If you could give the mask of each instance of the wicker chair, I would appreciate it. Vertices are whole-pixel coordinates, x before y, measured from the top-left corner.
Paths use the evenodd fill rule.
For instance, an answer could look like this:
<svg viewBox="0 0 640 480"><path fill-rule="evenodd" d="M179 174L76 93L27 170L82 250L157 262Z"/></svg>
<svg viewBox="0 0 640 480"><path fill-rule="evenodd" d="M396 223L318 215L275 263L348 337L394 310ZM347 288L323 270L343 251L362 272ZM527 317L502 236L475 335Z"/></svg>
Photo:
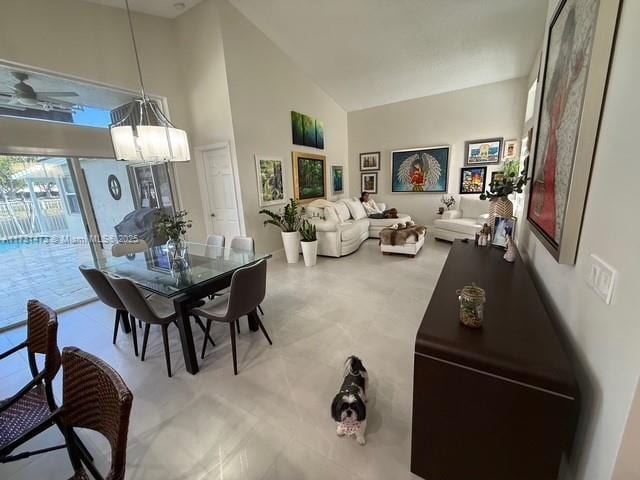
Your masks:
<svg viewBox="0 0 640 480"><path fill-rule="evenodd" d="M75 473L71 480L80 480L89 479L84 466L96 479L121 480L125 479L126 453L129 421L133 398L131 392L117 372L100 359L75 347L66 347L62 354L63 380L63 403L61 418L72 465ZM77 436L73 433L73 428L84 428L95 431L105 436L111 447L111 466L108 475L104 478L93 464L92 460L82 445L77 442Z"/></svg>
<svg viewBox="0 0 640 480"><path fill-rule="evenodd" d="M52 387L52 382L60 367L61 358L57 343L57 316L53 310L36 300L28 300L27 340L0 355L0 360L26 347L29 364L33 379L12 397L0 401L0 463L23 459L35 454L43 453L66 447L62 445L11 455L12 451L35 436L57 423L60 426L57 416L59 409L55 402ZM36 354L45 354L44 370L39 371L36 360Z"/></svg>

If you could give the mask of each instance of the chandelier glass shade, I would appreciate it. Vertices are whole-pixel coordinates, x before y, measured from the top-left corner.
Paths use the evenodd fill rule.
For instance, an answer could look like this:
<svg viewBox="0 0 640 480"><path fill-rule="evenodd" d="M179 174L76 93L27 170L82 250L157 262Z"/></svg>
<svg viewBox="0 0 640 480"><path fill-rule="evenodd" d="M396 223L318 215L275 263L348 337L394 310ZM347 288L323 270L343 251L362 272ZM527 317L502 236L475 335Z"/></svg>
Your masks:
<svg viewBox="0 0 640 480"><path fill-rule="evenodd" d="M164 114L158 104L146 95L128 0L125 0L126 9L141 89L141 97L131 102L124 116L110 125L110 134L116 159L135 162L182 161L190 161L190 154L188 140L186 132L175 127Z"/></svg>

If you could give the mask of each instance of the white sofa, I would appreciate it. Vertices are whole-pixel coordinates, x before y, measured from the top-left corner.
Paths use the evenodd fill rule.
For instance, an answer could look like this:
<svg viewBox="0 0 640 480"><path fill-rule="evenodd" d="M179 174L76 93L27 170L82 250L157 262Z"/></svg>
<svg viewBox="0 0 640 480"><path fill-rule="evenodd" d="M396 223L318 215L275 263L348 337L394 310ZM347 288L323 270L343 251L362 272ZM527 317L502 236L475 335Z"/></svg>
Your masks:
<svg viewBox="0 0 640 480"><path fill-rule="evenodd" d="M318 255L337 257L347 255L357 250L362 243L368 238L378 238L382 228L400 222L406 222L412 219L408 215L398 214L398 219L369 219L359 199L343 199L336 202L313 202L305 207L307 214L310 218L310 222L316 226L318 242ZM387 207L383 204L377 204L382 210Z"/></svg>
<svg viewBox="0 0 640 480"><path fill-rule="evenodd" d="M466 238L474 240L476 234L482 227L484 223L488 223L489 216L488 212L489 206L489 202L474 198L464 197L461 198L457 209L449 210L443 213L441 218L436 219L428 230L434 238L449 241Z"/></svg>

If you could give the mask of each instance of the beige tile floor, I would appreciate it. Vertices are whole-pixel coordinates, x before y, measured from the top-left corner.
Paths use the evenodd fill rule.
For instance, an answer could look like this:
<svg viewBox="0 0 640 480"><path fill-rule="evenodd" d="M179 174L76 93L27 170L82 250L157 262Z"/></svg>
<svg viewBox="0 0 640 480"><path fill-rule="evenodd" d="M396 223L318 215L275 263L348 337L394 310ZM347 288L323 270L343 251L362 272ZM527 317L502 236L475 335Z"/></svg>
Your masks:
<svg viewBox="0 0 640 480"><path fill-rule="evenodd" d="M303 262L290 266L280 259L270 262L264 322L275 344L271 348L261 334L248 332L245 320L238 345L239 375L233 376L229 341L226 325L213 326L217 348L209 350L198 375L192 376L185 371L176 330L170 330L174 378L166 378L160 331L152 331L147 358L143 364L133 356L131 339L121 334L115 347L110 340L114 312L96 302L60 315L59 345L76 345L101 357L119 371L134 394L128 446L127 479L293 479L371 479L394 480L419 478L409 472L414 337L449 249L448 244L429 241L415 259L399 256L381 256L375 240L369 240L356 253L341 259L320 258L315 268L305 268ZM360 355L370 373L367 444L361 447L353 439L336 437L334 424L329 415L329 405L340 384L343 361L350 354ZM64 450L0 466L0 478L8 480L53 480L69 478L70 466ZM26 357L20 356L0 363L0 399L14 392L28 378ZM108 448L102 438L85 434L86 442L103 469L107 463ZM0 336L0 351L23 339L23 330L13 330ZM54 429L32 442L42 446L60 439ZM198 330L196 341L200 347L201 335Z"/></svg>

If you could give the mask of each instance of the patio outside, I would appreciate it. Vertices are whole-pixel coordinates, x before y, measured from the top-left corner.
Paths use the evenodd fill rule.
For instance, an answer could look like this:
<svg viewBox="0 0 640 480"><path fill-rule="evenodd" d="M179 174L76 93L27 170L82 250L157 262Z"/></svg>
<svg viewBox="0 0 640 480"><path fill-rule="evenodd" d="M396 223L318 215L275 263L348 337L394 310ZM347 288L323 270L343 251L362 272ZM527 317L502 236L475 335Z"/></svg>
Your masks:
<svg viewBox="0 0 640 480"><path fill-rule="evenodd" d="M78 271L78 264L92 262L91 248L87 243L78 202L66 159L12 156L0 156L0 271L3 287L0 291L0 329L24 320L26 316L26 302L31 298L36 298L55 309L63 308L86 300L95 296Z"/></svg>

